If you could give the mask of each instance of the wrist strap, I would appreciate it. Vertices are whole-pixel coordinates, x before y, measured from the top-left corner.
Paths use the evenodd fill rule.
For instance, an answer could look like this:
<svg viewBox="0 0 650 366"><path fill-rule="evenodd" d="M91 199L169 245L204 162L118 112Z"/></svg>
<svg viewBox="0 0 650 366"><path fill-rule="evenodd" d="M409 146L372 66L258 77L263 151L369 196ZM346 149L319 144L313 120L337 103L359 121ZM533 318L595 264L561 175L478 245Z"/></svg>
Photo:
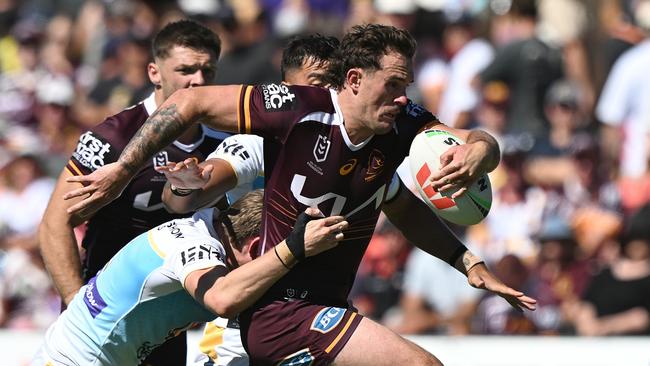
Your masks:
<svg viewBox="0 0 650 366"><path fill-rule="evenodd" d="M286 240L287 245L290 251L296 260L299 261L303 260L305 257L304 239L306 224L310 221L318 218L312 217L308 215L303 211L298 217L292 231L289 234Z"/></svg>
<svg viewBox="0 0 650 366"><path fill-rule="evenodd" d="M170 183L170 189L173 194L177 196L181 196L181 197L190 195L191 194L196 190L192 189L179 188Z"/></svg>
<svg viewBox="0 0 650 366"><path fill-rule="evenodd" d="M277 246L278 245L274 246L274 251L278 259L286 269L290 270L290 268L281 258L277 250Z"/></svg>
<svg viewBox="0 0 650 366"><path fill-rule="evenodd" d="M469 272L479 264L483 264L486 263L482 260L481 260L477 262L476 262L469 267L466 271L467 274L469 274Z"/></svg>

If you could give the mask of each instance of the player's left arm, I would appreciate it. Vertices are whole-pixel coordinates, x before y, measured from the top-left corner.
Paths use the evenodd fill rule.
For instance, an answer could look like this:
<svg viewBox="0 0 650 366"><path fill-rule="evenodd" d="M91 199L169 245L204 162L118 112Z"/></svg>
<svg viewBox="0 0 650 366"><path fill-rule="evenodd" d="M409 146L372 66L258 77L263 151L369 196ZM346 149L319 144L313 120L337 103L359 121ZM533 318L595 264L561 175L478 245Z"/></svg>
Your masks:
<svg viewBox="0 0 650 366"><path fill-rule="evenodd" d="M343 238L342 230L348 228L348 223L343 216L333 216L322 218L317 218L322 215L318 209L308 208L306 212L300 215L292 232L287 239L277 245L271 250L250 262L239 267L226 274L227 270L224 266L217 266L213 268L194 271L185 278L184 285L188 293L207 308L223 317L230 318L235 316L250 306L256 301L278 280L287 273L298 261L307 257L313 256L338 245ZM250 245L259 240L257 236Z"/></svg>
<svg viewBox="0 0 650 366"><path fill-rule="evenodd" d="M536 301L520 292L509 287L492 274L483 261L471 252L465 246L430 208L401 183L402 186L394 198L384 204L383 211L392 223L404 234L407 239L424 251L446 262L467 276L469 284L473 287L489 290L503 297L515 308L519 310L523 308L534 310Z"/></svg>
<svg viewBox="0 0 650 366"><path fill-rule="evenodd" d="M490 172L496 168L500 160L500 149L498 143L495 138L488 133L477 129L471 130L451 128L443 124L438 124L434 128L448 131L466 142L464 144L451 147L444 153L440 157L440 170L431 177L433 187L438 191L442 191L459 188L452 197L454 198L462 195L473 182L484 174Z"/></svg>

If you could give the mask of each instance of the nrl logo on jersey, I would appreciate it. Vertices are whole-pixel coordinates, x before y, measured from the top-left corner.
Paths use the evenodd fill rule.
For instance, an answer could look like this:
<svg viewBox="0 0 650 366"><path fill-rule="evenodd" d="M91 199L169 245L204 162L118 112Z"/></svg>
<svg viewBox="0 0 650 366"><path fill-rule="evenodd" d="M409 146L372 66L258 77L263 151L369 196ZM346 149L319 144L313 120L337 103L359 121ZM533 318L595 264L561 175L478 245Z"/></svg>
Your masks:
<svg viewBox="0 0 650 366"><path fill-rule="evenodd" d="M166 151L161 151L153 157L153 163L154 167L160 167L165 166L167 165L169 161L168 154Z"/></svg>
<svg viewBox="0 0 650 366"><path fill-rule="evenodd" d="M326 160L331 144L331 142L327 136L319 135L313 150L313 155L317 162L322 162Z"/></svg>
<svg viewBox="0 0 650 366"><path fill-rule="evenodd" d="M292 109L294 104L295 94L291 93L288 87L282 84L268 84L260 86L263 94L264 104L266 111L284 111Z"/></svg>

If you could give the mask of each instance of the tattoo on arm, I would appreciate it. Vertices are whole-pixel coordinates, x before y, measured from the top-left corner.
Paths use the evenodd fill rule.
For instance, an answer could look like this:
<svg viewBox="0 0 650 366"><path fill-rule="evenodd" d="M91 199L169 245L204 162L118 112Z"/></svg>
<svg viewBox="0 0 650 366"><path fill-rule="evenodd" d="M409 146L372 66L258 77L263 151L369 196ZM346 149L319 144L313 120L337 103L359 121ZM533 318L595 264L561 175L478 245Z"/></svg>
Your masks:
<svg viewBox="0 0 650 366"><path fill-rule="evenodd" d="M120 155L119 161L131 174L135 174L144 164L150 157L175 140L187 127L188 123L182 119L177 110L176 104L172 104L158 110L150 116L133 137Z"/></svg>

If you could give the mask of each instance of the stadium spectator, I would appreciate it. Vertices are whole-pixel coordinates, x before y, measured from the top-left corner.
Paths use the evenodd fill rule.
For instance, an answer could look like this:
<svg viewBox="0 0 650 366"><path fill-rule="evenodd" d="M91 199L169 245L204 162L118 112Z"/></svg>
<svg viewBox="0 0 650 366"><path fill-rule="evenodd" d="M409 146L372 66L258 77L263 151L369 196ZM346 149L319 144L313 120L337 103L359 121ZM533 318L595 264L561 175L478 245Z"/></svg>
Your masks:
<svg viewBox="0 0 650 366"><path fill-rule="evenodd" d="M552 82L562 77L563 73L562 51L555 46L548 43L537 35L537 8L534 0L513 0L509 15L514 25L512 30L517 38L511 43L505 46L496 53L495 58L480 74L480 80L483 84L497 80L506 83L510 90L510 102L508 106L508 120L506 129L507 133L526 134L536 137L545 136L548 129L547 122L543 112L543 101L547 90Z"/></svg>
<svg viewBox="0 0 650 366"><path fill-rule="evenodd" d="M54 183L52 179L44 175L37 158L30 155L14 156L0 171L0 253L0 326L15 329L44 329L56 317L56 309L51 306L56 298L52 290L50 281L38 253L37 228L43 214L47 200L52 191Z"/></svg>
<svg viewBox="0 0 650 366"><path fill-rule="evenodd" d="M538 311L530 316L539 334L566 334L569 321L563 314L563 309L574 303L582 296L591 276L591 268L590 263L581 251L574 238L573 229L568 221L559 216L544 220L536 238L539 245L539 254L530 277L529 290L537 296L538 302Z"/></svg>
<svg viewBox="0 0 650 366"><path fill-rule="evenodd" d="M650 53L650 38L647 37L650 30L650 1L639 1L634 9L637 23L646 33L645 39L621 55L617 60L607 78L595 111L596 116L602 124L601 132L605 163L612 162L617 168L614 172L619 179L623 207L628 215L645 204L650 198L648 187L650 182L648 166L650 157L648 139L647 117L650 112L649 105L646 101L650 98L650 90L648 76L644 69L645 61Z"/></svg>
<svg viewBox="0 0 650 366"><path fill-rule="evenodd" d="M168 24L157 34L152 47L154 61L147 66L148 75L156 90L142 102L111 117L81 136L76 149L60 176L40 227L39 237L41 252L48 270L65 304L69 303L82 285L93 277L119 249L136 236L161 223L180 216L168 213L161 202L161 193L165 183L164 175L153 170L155 165L164 165L171 160L179 161L191 157L203 159L218 145L225 136L198 125L189 130L171 145L161 150L153 161L140 171L139 177L121 194L120 198L94 215L80 215L67 212L71 202L62 200L62 195L77 186L64 181L67 177L88 173L115 160L126 143L156 107L177 89L194 87L214 83L216 64L220 51L220 41L213 32L195 22L186 20ZM154 352L148 361L153 365L185 362L186 340L183 332L183 336L170 339L170 346L163 346L160 351ZM89 224L81 245L85 250L85 258L81 259L72 228L87 220Z"/></svg>
<svg viewBox="0 0 650 366"><path fill-rule="evenodd" d="M444 60L436 59L425 62L420 69L417 79L417 84L423 96L423 104L435 113L440 120L455 128L467 128L471 119L471 113L479 102L479 95L472 85L472 81L485 67L489 65L494 57L494 52L491 45L486 41L476 36L476 21L467 13L450 13L447 17L447 23L443 35L443 44Z"/></svg>
<svg viewBox="0 0 650 366"><path fill-rule="evenodd" d="M418 248L414 248L411 252L405 266L402 288L403 292L400 301L401 320L393 328L400 334L439 334L460 335L470 333L471 319L477 305L481 292L466 285L466 280L450 266Z"/></svg>
<svg viewBox="0 0 650 366"><path fill-rule="evenodd" d="M604 268L594 276L585 291L581 302L568 310L568 315L573 319L577 333L581 335L592 336L621 335L650 335L650 228L648 224L650 220L650 205L646 204L629 219L622 239L620 255L610 266Z"/></svg>

